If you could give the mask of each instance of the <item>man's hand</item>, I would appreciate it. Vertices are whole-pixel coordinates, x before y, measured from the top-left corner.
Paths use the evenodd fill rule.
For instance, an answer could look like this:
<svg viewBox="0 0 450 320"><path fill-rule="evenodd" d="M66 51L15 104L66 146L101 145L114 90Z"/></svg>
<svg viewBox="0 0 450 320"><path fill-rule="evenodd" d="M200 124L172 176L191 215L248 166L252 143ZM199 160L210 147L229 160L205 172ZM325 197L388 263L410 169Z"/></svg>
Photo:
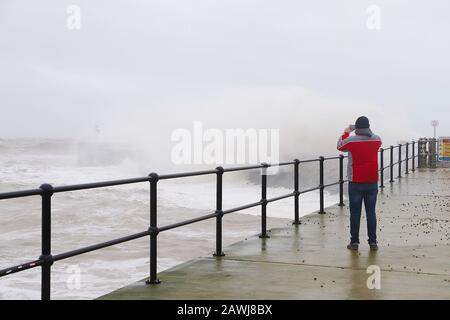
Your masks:
<svg viewBox="0 0 450 320"><path fill-rule="evenodd" d="M346 128L345 128L344 132L347 133L349 133L355 130L354 126L355 125L351 124Z"/></svg>

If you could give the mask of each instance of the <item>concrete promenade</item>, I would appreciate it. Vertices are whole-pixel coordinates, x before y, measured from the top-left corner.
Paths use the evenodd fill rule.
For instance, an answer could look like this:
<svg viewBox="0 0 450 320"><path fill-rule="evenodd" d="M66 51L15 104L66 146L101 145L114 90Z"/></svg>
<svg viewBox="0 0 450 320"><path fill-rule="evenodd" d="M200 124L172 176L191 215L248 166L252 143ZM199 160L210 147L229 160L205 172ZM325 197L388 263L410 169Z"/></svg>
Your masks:
<svg viewBox="0 0 450 320"><path fill-rule="evenodd" d="M379 252L370 252L367 243L366 219L363 211L361 225L361 243L359 252L353 252L346 249L349 237L349 217L348 208L335 206L326 209L327 213L322 215L315 213L301 218L302 224L298 226L289 226L270 230L270 239L261 239L256 235L223 249L227 256L221 258L203 257L192 260L160 273L161 285L145 285L145 279L101 297L99 299L450 299L450 168L437 169L421 169L407 175L391 184L386 180L386 187L380 191L377 210L378 222ZM368 278L367 267L372 265L378 266L381 271L380 289L368 289L366 282Z"/></svg>

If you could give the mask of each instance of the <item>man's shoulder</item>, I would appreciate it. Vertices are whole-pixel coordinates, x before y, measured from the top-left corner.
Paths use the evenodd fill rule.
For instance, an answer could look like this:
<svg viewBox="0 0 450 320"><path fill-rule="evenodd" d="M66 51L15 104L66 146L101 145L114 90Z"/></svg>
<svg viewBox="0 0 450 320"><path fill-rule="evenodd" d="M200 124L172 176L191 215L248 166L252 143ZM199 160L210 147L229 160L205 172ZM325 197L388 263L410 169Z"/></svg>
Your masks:
<svg viewBox="0 0 450 320"><path fill-rule="evenodd" d="M377 140L381 141L381 139L379 135L373 134L372 137L373 140Z"/></svg>
<svg viewBox="0 0 450 320"><path fill-rule="evenodd" d="M354 135L350 136L345 140L346 142L359 141L359 140L358 136Z"/></svg>
<svg viewBox="0 0 450 320"><path fill-rule="evenodd" d="M378 135L374 134L370 135L372 136L358 135L356 135L348 137L345 141L348 142L353 142L372 141L381 141L381 139Z"/></svg>

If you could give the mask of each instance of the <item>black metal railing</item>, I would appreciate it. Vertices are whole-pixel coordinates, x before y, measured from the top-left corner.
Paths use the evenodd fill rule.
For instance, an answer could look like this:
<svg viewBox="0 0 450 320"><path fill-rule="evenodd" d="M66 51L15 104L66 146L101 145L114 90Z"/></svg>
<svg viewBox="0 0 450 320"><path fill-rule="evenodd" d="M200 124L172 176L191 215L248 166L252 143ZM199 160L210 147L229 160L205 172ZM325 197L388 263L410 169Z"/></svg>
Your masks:
<svg viewBox="0 0 450 320"><path fill-rule="evenodd" d="M198 222L214 218L216 219L216 245L214 256L218 257L225 256L222 247L222 220L225 215L254 207L261 206L261 238L269 238L267 231L267 205L272 202L292 197L294 198L294 225L299 225L300 195L317 190L319 190L319 214L324 214L324 190L329 187L339 185L339 206L344 206L344 191L343 184L349 180L344 180L344 159L348 156L341 155L334 157L321 157L313 159L303 160L296 159L290 162L274 164L263 163L258 165L229 168L218 167L214 170L210 170L160 175L152 173L146 177L73 185L54 187L49 184L43 184L37 189L0 193L0 200L36 196L41 196L42 219L41 224L41 256L36 260L0 270L0 277L37 267L41 267L41 299L50 300L51 284L51 267L55 262L72 257L118 244L148 236L150 241L150 270L147 284L160 284L157 274L157 241L159 233ZM139 183L150 183L150 222L147 230L123 237L62 253L52 254L51 241L52 195L59 193ZM216 207L214 212L192 219L164 226L158 226L157 219L158 184L159 180L165 180L197 176L202 175L216 175ZM252 170L261 169L261 197L260 201L224 210L222 206L222 178L225 173ZM291 193L267 199L267 168L272 167L292 166L294 170L294 189ZM415 171L415 142L412 142L413 157L408 157L409 143L406 143L406 158L402 159L401 151L402 145L380 149L380 187L384 188L384 170L390 167L390 182L393 183L393 167L398 164L399 178L401 177L401 163L412 161L412 171ZM300 164L319 162L319 185L301 191L299 178ZM325 161L339 160L339 180L325 185L324 178ZM390 164L384 168L384 154L385 150L390 150ZM399 148L399 158L396 163L393 159L393 153L395 148ZM410 168L406 164L406 174Z"/></svg>

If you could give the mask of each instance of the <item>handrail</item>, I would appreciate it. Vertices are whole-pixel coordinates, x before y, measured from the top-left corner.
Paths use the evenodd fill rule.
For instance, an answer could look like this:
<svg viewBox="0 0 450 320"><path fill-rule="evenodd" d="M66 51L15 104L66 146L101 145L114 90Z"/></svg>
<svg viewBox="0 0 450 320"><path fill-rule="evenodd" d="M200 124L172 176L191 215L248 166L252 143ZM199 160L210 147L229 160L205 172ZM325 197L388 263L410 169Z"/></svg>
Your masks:
<svg viewBox="0 0 450 320"><path fill-rule="evenodd" d="M128 184L132 184L144 182L148 182L150 177L141 177L139 178L125 179L121 180L105 181L92 183L73 185L54 187L53 190L54 193L58 193L83 190L89 189L100 188L115 186Z"/></svg>
<svg viewBox="0 0 450 320"><path fill-rule="evenodd" d="M28 190L18 191L12 192L0 193L0 200L10 199L17 198L32 196L40 195L42 194L42 190L40 189L31 189L33 190Z"/></svg>
<svg viewBox="0 0 450 320"><path fill-rule="evenodd" d="M267 217L266 212L267 204L284 199L294 197L294 225L300 224L299 215L299 196L319 189L320 201L320 208L318 213L324 214L324 189L330 187L339 185L339 205L343 207L343 185L349 180L344 178L344 159L349 157L341 154L339 156L321 157L310 159L288 161L275 164L264 163L257 165L225 168L219 167L213 170L207 170L159 175L154 173L144 177L61 186L54 187L45 183L37 189L0 193L0 200L40 195L42 199L42 247L41 254L37 260L32 261L0 270L0 277L38 267L42 267L41 297L44 301L50 299L50 285L51 267L54 262L140 238L150 236L150 276L147 284L156 284L160 282L157 276L157 235L162 232L206 220L216 218L216 251L213 256L223 256L222 247L222 219L224 215L255 207L261 206L261 238L268 238L266 229ZM150 182L150 226L147 230L119 238L81 248L53 255L50 250L51 236L51 201L53 193L60 193L138 183ZM157 216L157 184L159 180L165 180L192 177L202 175L216 175L216 208L214 212L206 215L164 226L158 227L156 222ZM223 210L222 205L222 177L224 173L251 170L261 169L261 200L259 201ZM380 148L380 172L381 188L383 188L384 170L390 168L391 182L393 182L393 167L398 164L399 170L399 178L401 178L401 163L406 163L406 174L410 173L408 165L412 159L412 171L415 171L415 160L419 155L415 153L415 140L412 144L413 156L409 156L409 142L386 148ZM267 199L267 168L272 167L291 166L292 164L294 169L294 190L290 193ZM301 164L319 162L319 182L317 186L302 190L299 187L299 168ZM324 184L324 167L325 161L339 160L339 176L338 181ZM390 149L390 162L389 166L384 166L384 153ZM399 148L399 161L393 162L393 150ZM402 146L406 146L406 158L402 160L401 153Z"/></svg>

